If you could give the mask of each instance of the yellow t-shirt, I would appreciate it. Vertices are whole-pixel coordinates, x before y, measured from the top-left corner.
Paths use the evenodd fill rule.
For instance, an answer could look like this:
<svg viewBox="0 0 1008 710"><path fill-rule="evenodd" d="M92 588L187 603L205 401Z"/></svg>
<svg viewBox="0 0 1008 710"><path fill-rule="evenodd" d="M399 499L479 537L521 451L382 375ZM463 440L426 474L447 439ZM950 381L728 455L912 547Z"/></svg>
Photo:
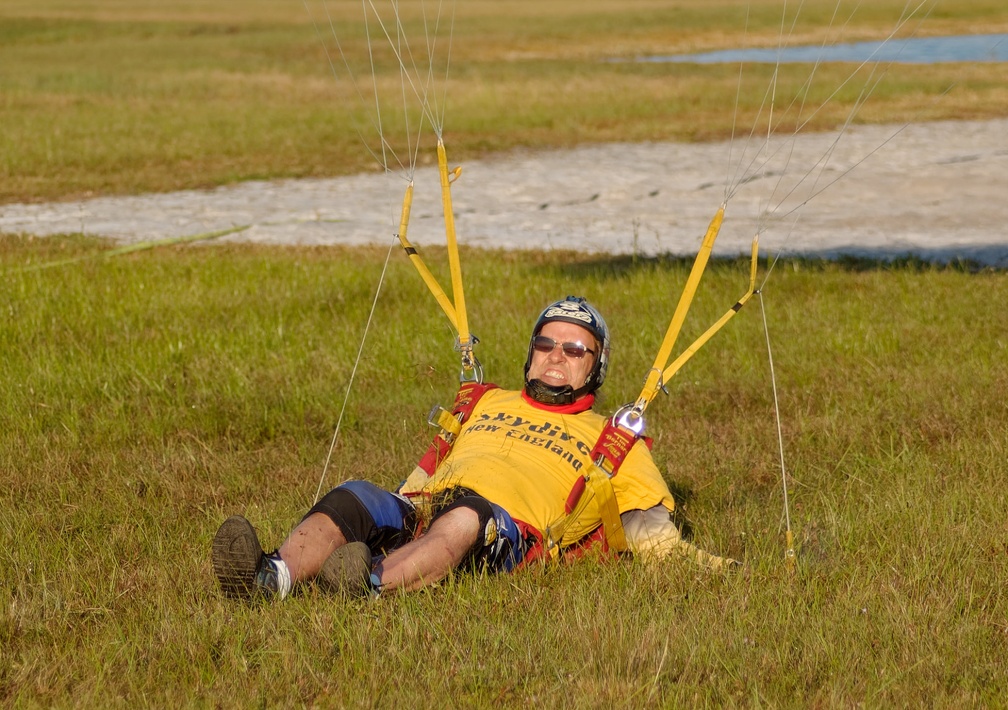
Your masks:
<svg viewBox="0 0 1008 710"><path fill-rule="evenodd" d="M423 486L423 493L434 494L455 487L467 488L504 508L514 518L542 531L565 517L564 505L575 483L591 464L590 453L607 420L589 409L578 413L562 413L566 408L538 404L523 397L520 391L493 389L483 395L459 433L450 453ZM637 441L612 482L620 512L663 505L671 511L674 507L673 499L645 444ZM591 532L602 523L598 508L591 503L564 537L576 539Z"/></svg>

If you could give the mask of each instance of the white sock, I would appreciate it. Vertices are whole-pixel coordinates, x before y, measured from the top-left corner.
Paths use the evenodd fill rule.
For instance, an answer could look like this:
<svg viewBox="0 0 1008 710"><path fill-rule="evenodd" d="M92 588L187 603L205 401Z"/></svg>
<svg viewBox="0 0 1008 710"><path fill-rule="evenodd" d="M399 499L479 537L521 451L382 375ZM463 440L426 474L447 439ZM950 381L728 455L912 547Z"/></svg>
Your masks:
<svg viewBox="0 0 1008 710"><path fill-rule="evenodd" d="M278 555L269 557L269 562L273 565L277 572L277 577L278 587L277 594L280 599L285 598L290 592L292 585L289 569L285 561Z"/></svg>

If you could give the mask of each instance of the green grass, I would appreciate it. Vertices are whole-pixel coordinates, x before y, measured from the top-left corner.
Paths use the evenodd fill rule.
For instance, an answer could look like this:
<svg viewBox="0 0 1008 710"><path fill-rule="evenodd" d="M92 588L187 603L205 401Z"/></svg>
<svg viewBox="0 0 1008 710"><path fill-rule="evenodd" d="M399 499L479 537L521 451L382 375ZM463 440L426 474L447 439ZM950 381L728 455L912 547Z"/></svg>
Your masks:
<svg viewBox="0 0 1008 710"><path fill-rule="evenodd" d="M463 577L427 593L350 604L307 593L279 604L244 606L220 598L209 566L209 540L225 515L244 511L258 526L265 545L278 545L314 495L385 254L378 250L265 248L246 246L176 247L42 271L24 267L99 252L103 244L80 238L5 238L0 241L5 288L0 293L0 546L6 557L0 587L0 701L11 706L207 705L328 706L452 705L625 706L743 705L998 706L1008 691L1004 465L1008 427L1005 312L989 306L1008 299L1008 274L901 264L791 262L778 265L764 290L778 381L798 559L794 575L785 568L780 473L759 302L753 302L693 360L648 412L656 457L682 503L699 545L745 559L744 572L721 578L686 565L585 564L487 579ZM590 296L613 325L614 353L604 408L634 398L690 265L680 260L465 251L470 316L490 378L517 387L528 328L543 301L572 292ZM391 486L404 476L429 441L425 412L453 395L458 364L444 320L405 258L395 254L350 399L329 483L358 475ZM694 335L738 298L748 277L746 264L732 260L712 263L687 328ZM428 261L443 278L444 252L429 249Z"/></svg>
<svg viewBox="0 0 1008 710"><path fill-rule="evenodd" d="M291 2L203 2L137 3L97 0L80 2L7 0L0 9L0 203L209 187L251 179L349 174L378 167L361 142L377 152L381 146L370 128L374 104L367 89L367 51L357 2L328 2L350 65L362 85L360 96L347 79L320 4ZM762 107L771 69L750 67L740 85L738 66L608 63L606 59L747 46L777 46L782 19L781 0L660 2L656 0L610 1L508 2L506 13L496 0L471 0L457 5L447 70L447 19L443 19L436 47L435 90L444 100L445 132L455 158L463 161L492 152L612 141L707 140L766 125L769 114ZM877 123L1008 116L1008 96L999 64L890 66L857 120ZM896 26L905 2L890 0L859 7L847 2L829 31L833 2L788 5L787 24L791 43L885 38ZM1008 7L994 0L947 0L903 25L900 36L1008 31ZM831 130L845 122L868 78L860 73L841 95L831 96L852 69L844 66L816 69L804 113L809 130ZM408 133L396 127L400 81L385 55L377 55L386 137L400 144ZM788 66L776 88L780 107L802 92L812 68ZM404 3L409 37L422 46L418 3ZM331 73L319 33L336 62L338 78ZM790 132L798 117L791 115L776 124ZM812 108L830 96L827 108L812 115Z"/></svg>
<svg viewBox="0 0 1008 710"><path fill-rule="evenodd" d="M485 579L462 576L428 592L364 603L330 600L310 589L284 603L243 606L220 598L209 565L210 537L226 515L245 512L267 545L277 545L313 500L386 254L372 249L176 246L102 259L111 245L80 237L2 236L0 262L0 703L6 706L491 706L1002 706L1008 693L1008 529L1003 474L1008 445L1007 315L1008 275L995 271L862 261L779 263L764 292L774 354L798 556L794 574L785 567L779 456L759 302L754 301L692 361L648 411L654 450L699 545L746 561L740 574L713 577L685 564L583 564ZM375 165L356 134L369 109L334 81L302 4L269 0L138 3L121 0L5 0L0 12L0 203L209 186L250 179L351 173ZM598 59L776 43L780 0L751 1L747 32L742 2L580 1L472 1L458 5L445 133L455 160L518 147L542 148L603 141L719 138L732 132L738 68L603 64ZM609 410L637 396L690 265L678 259L600 258L561 253L501 253L464 251L470 317L486 372L502 386L518 387L529 326L544 301L571 293L587 294L607 315L616 345L602 408ZM410 470L432 435L424 420L432 402L450 403L459 370L449 327L406 260L396 253L376 311L326 484L358 476L392 487ZM894 67L859 116L873 122L1005 116L1008 106L1000 65ZM1008 9L998 0L942 2L913 30L924 35L1007 31ZM747 265L733 260L712 263L683 337L688 341L744 291ZM876 1L845 28L847 40L885 37L904 3ZM741 125L766 124L758 112L768 73L751 67L739 97ZM860 75L811 124L829 130L843 121L867 78ZM794 41L818 41L833 3L804 3ZM808 106L829 97L849 70L821 67ZM780 96L798 93L809 68L781 67ZM425 254L444 283L443 250ZM787 131L800 119L795 112L774 118ZM359 3L331 3L340 14Z"/></svg>

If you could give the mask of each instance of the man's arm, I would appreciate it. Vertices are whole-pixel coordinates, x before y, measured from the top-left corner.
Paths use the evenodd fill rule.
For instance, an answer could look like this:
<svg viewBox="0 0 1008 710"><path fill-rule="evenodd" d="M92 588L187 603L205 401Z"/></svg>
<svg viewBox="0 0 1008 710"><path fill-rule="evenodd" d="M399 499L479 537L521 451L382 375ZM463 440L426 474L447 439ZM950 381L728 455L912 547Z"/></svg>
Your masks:
<svg viewBox="0 0 1008 710"><path fill-rule="evenodd" d="M669 511L661 504L645 510L637 509L621 513L621 519L628 546L635 557L645 560L658 560L673 557L680 557L690 560L703 567L715 570L719 570L741 566L739 562L710 554L683 540L679 529L672 520Z"/></svg>

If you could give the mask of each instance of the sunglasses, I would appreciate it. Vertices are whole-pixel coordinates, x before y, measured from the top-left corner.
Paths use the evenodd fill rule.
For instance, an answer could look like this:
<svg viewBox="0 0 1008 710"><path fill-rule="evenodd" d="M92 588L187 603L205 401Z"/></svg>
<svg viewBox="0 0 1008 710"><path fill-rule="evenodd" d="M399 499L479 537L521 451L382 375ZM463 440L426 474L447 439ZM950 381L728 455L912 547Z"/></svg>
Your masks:
<svg viewBox="0 0 1008 710"><path fill-rule="evenodd" d="M532 342L532 346L535 351L542 353L551 353L557 346L561 347L564 354L568 357L575 359L580 359L584 357L586 353L596 354L595 352L580 342L567 342L561 343L547 336L538 335L533 338Z"/></svg>

